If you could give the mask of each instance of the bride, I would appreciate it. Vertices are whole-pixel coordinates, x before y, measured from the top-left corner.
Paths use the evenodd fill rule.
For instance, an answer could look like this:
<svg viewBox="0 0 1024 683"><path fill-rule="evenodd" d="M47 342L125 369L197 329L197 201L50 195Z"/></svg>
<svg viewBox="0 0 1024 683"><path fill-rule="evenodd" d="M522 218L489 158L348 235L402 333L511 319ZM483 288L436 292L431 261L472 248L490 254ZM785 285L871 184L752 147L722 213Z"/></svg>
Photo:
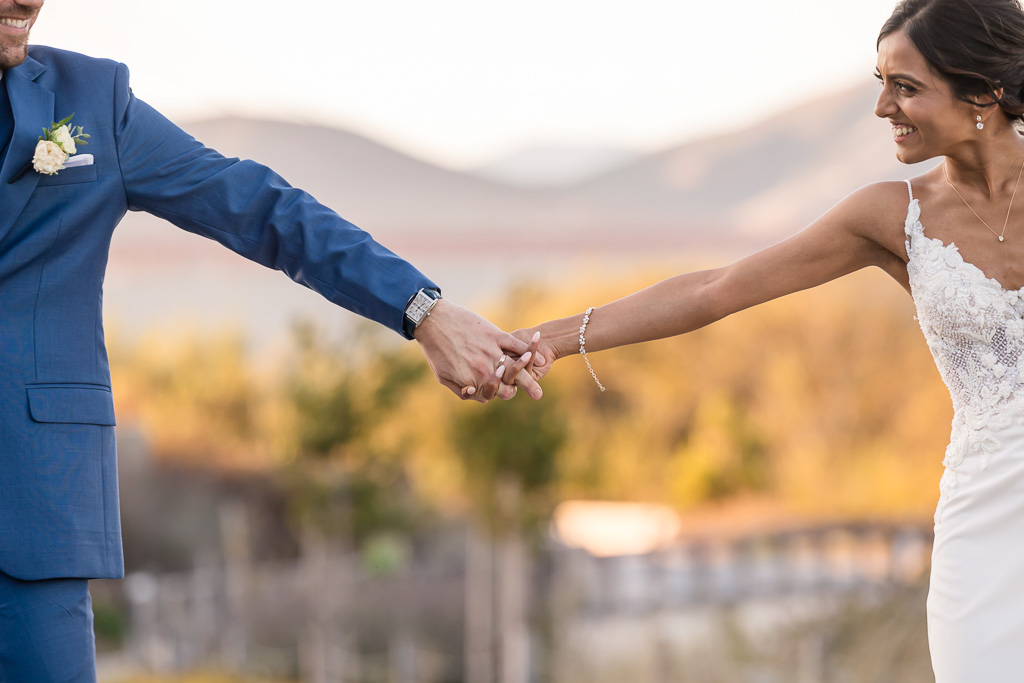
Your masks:
<svg viewBox="0 0 1024 683"><path fill-rule="evenodd" d="M876 75L881 87L874 113L889 121L897 158L907 164L943 157L941 165L907 182L879 182L857 190L800 233L775 246L726 267L676 276L609 304L516 333L524 340L542 334L529 372L539 379L557 360L579 352L591 367L587 353L682 334L765 301L818 285L871 265L886 271L912 295L925 338L953 399L954 417L935 517L935 539L927 608L930 650L937 683L1007 683L1020 681L1024 671L1024 197L1016 199L1024 170L1024 141L1017 128L1024 123L1024 14L1017 0L903 0L878 34ZM496 375L506 383L515 382L515 375L500 366Z"/></svg>

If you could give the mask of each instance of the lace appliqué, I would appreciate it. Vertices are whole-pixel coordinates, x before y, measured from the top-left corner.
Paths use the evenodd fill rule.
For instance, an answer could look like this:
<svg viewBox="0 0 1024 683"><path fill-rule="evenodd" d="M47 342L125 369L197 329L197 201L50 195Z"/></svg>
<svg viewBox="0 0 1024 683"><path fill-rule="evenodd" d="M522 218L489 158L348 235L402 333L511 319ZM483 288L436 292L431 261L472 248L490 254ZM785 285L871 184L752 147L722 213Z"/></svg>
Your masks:
<svg viewBox="0 0 1024 683"><path fill-rule="evenodd" d="M990 456L1001 448L998 432L1016 423L1024 424L1024 291L1004 289L998 281L987 277L979 268L964 260L955 244L946 244L924 234L919 202L911 195L905 227L908 273L918 321L941 376L950 391L954 412L950 443L946 450L935 521L939 523L958 482L988 467ZM963 467L968 458L979 458L974 467Z"/></svg>

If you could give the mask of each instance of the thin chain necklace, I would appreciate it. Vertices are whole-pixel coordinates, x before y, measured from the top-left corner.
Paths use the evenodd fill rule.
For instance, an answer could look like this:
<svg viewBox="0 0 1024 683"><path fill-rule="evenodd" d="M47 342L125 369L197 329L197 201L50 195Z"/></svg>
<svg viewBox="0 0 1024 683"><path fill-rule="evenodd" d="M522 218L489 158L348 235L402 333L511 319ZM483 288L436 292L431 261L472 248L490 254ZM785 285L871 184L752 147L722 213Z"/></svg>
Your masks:
<svg viewBox="0 0 1024 683"><path fill-rule="evenodd" d="M971 206L949 179L947 166L945 162L943 164L944 176L947 183L960 198L967 207L978 219L987 228L997 237L999 242L1004 242L1004 237L1011 211L1013 202L1019 185L1022 173L1024 173L1024 159L1021 166L1008 207L1002 231L997 233Z"/></svg>

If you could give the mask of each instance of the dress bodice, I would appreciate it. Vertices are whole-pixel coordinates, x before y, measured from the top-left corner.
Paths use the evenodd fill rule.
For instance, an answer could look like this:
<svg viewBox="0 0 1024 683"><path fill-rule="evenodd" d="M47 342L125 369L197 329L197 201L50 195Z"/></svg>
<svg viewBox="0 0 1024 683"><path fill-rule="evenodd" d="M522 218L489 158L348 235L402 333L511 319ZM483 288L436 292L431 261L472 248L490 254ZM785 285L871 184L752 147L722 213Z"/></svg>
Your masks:
<svg viewBox="0 0 1024 683"><path fill-rule="evenodd" d="M998 281L987 277L979 268L964 260L955 244L947 244L924 234L919 201L911 196L905 228L907 240L908 274L921 328L942 377L950 391L955 412L972 425L981 420L987 425L994 415L1017 410L1019 396L1024 396L1024 290L1005 290Z"/></svg>
<svg viewBox="0 0 1024 683"><path fill-rule="evenodd" d="M980 469L986 468L989 455L999 449L998 432L1013 424L1024 425L1024 290L1007 290L997 280L987 277L979 268L963 259L957 247L926 235L921 220L921 209L908 180L910 198L905 225L908 274L919 323L940 374L950 392L954 410L952 437L944 463L948 469L942 484L943 493L955 483L957 466L972 452L981 458Z"/></svg>

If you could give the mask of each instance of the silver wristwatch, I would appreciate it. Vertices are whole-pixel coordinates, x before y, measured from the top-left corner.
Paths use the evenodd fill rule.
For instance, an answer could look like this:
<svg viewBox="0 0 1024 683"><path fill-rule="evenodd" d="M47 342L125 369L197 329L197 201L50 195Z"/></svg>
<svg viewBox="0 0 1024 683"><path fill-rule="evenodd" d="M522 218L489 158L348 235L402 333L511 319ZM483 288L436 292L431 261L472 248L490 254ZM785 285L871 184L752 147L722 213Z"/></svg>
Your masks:
<svg viewBox="0 0 1024 683"><path fill-rule="evenodd" d="M415 330L429 315L431 310L441 298L441 293L435 289L421 288L409 301L404 312L403 330L411 339Z"/></svg>

